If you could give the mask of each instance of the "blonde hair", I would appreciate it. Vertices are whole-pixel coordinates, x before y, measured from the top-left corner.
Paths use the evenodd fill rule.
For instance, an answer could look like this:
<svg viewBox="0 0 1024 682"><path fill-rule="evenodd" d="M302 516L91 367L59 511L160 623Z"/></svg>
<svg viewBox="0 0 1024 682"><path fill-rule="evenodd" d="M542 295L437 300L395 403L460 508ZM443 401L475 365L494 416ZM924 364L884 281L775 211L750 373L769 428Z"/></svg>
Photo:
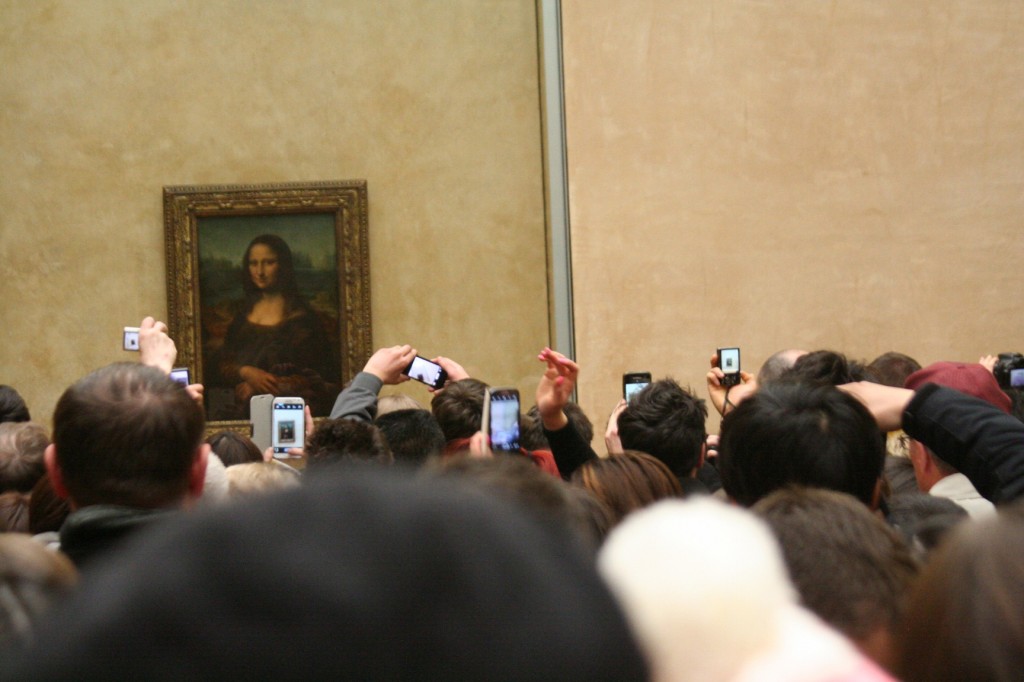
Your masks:
<svg viewBox="0 0 1024 682"><path fill-rule="evenodd" d="M410 396L403 394L394 394L382 396L378 399L378 403L376 416L379 417L385 414L401 410L410 409L426 410L426 408Z"/></svg>
<svg viewBox="0 0 1024 682"><path fill-rule="evenodd" d="M227 468L225 472L228 484L228 499L248 498L275 491L296 487L300 484L300 475L298 471L286 465L275 461L269 462L256 462L233 465Z"/></svg>

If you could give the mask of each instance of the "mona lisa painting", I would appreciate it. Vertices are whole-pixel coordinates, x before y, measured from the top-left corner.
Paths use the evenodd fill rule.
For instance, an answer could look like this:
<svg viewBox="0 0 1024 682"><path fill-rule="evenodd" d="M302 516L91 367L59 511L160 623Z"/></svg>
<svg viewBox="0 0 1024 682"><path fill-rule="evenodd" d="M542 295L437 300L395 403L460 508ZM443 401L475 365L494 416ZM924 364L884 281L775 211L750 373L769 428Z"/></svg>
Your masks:
<svg viewBox="0 0 1024 682"><path fill-rule="evenodd" d="M245 186L165 187L164 198L170 332L179 348L179 364L188 365L203 385L207 419L217 428L248 422L250 397L263 394L304 398L315 416L327 416L344 380L352 376L368 357L371 343L365 181Z"/></svg>

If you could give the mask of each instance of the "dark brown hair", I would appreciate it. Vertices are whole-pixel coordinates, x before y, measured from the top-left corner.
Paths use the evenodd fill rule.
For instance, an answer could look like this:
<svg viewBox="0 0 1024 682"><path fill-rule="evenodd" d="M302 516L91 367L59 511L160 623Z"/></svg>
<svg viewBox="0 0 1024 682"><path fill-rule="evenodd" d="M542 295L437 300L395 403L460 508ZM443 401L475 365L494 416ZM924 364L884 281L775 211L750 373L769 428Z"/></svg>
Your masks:
<svg viewBox="0 0 1024 682"><path fill-rule="evenodd" d="M212 450L221 460L225 467L229 467L238 464L263 461L262 454L256 444L248 437L230 430L222 430L206 439Z"/></svg>
<svg viewBox="0 0 1024 682"><path fill-rule="evenodd" d="M174 505L187 495L191 469L204 430L204 416L201 409L182 386L155 368L133 363L116 363L93 372L66 390L55 407L53 440L64 484L76 505L109 504L146 508Z"/></svg>
<svg viewBox="0 0 1024 682"><path fill-rule="evenodd" d="M450 384L443 390L435 394L431 402L431 410L443 432L447 442L459 439L472 437L481 427L484 397L487 385L479 380L467 378Z"/></svg>
<svg viewBox="0 0 1024 682"><path fill-rule="evenodd" d="M27 493L45 473L44 453L51 440L43 426L33 422L14 422L12 423L0 423L0 492L12 490Z"/></svg>

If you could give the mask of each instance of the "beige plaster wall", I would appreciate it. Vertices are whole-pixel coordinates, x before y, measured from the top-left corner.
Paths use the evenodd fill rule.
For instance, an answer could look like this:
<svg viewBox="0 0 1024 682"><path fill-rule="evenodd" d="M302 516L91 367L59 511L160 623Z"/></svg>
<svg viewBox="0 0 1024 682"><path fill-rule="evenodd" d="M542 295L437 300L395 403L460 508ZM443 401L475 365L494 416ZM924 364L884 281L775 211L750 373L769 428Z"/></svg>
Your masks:
<svg viewBox="0 0 1024 682"><path fill-rule="evenodd" d="M0 262L0 383L12 384L24 394L36 418L48 423L55 399L70 382L101 365L130 357L120 349L122 325L135 324L146 314L166 315L161 186L168 185L359 179L368 180L374 346L411 342L428 356L443 354L458 359L473 373L496 383L530 385L537 373L535 353L548 342L545 236L535 7L532 0L453 1L311 0L1 0L0 5L0 169ZM402 386L421 401L430 396L416 385Z"/></svg>
<svg viewBox="0 0 1024 682"><path fill-rule="evenodd" d="M620 373L648 369L657 376L672 375L705 393L703 376L716 345L740 345L746 369L755 369L772 352L786 347L831 348L868 360L887 350L903 351L926 363L944 359L975 361L983 353L1024 349L1020 298L1024 238L1024 5L1016 0L793 2L723 0L570 0L562 4L577 355L583 366L580 402L595 419L604 420L618 396Z"/></svg>

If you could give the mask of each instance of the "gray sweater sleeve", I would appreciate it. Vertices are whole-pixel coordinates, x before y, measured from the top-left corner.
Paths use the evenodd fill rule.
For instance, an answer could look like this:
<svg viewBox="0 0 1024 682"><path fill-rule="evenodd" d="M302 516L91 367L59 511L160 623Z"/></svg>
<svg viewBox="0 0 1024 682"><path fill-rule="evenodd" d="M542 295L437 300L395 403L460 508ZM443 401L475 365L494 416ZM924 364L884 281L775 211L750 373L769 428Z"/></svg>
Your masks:
<svg viewBox="0 0 1024 682"><path fill-rule="evenodd" d="M364 422L372 422L376 416L378 394L383 385L382 381L375 375L365 372L359 372L352 381L338 396L330 414L331 419L346 418Z"/></svg>

